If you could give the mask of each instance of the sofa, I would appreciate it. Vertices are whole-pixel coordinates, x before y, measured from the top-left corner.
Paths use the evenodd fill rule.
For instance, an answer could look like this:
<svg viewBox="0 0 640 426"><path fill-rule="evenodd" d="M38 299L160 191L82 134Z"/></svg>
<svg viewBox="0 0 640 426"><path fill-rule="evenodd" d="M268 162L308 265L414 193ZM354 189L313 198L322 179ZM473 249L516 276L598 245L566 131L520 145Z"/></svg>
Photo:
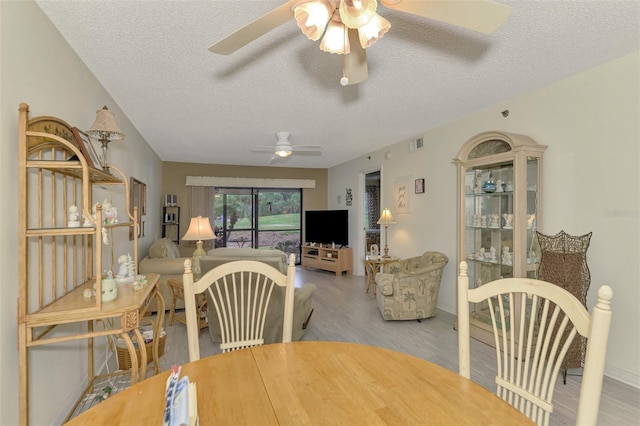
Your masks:
<svg viewBox="0 0 640 426"><path fill-rule="evenodd" d="M438 295L444 268L448 262L448 257L442 253L429 251L419 256L392 262L385 264L382 272L376 274L375 279L377 289L376 298L378 307L384 320L419 320L435 316L436 312Z"/></svg>
<svg viewBox="0 0 640 426"><path fill-rule="evenodd" d="M139 274L154 272L160 274L160 288L167 307L171 305L171 293L166 280L173 279L181 281L184 273L184 263L192 253L195 247L180 248L171 240L163 238L155 242L149 249L149 255L141 260L139 266ZM287 255L283 251L266 249L238 248L216 248L208 251L205 256L200 257L200 267L203 274L209 270L224 263L236 260L257 260L268 264L286 274L287 270ZM300 288L296 287L294 294L294 312L292 340L300 340L307 330L312 312L312 296L316 288L314 283L305 283ZM264 335L265 343L271 343L281 341L282 331L282 305L278 311L278 303L272 303L275 314L268 314ZM221 338L218 321L210 321L208 326L211 337L214 342L220 342ZM183 300L177 300L176 309L184 308ZM281 297L274 298L284 304L284 291ZM208 318L216 318L215 312L207 314ZM212 304L208 303L207 310L211 309Z"/></svg>
<svg viewBox="0 0 640 426"><path fill-rule="evenodd" d="M159 284L161 293L164 299L167 310L171 302L171 292L167 283L168 279L175 279L181 281L184 270L184 261L190 257L195 249L195 245L183 245L179 246L173 241L167 238L163 238L156 241L150 246L148 255L141 260L138 265L138 274L156 273L160 274ZM182 300L178 300L177 308L181 309L185 307ZM152 301L151 312L156 312L155 301Z"/></svg>

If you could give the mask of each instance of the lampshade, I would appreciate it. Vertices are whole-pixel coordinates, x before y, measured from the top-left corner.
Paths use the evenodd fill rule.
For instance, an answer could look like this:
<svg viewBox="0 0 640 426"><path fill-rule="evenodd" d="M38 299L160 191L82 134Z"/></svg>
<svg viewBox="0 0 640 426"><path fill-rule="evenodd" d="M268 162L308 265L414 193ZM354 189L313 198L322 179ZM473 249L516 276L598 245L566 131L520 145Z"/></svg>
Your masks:
<svg viewBox="0 0 640 426"><path fill-rule="evenodd" d="M392 225L397 223L393 217L391 212L390 209L389 209L385 207L378 221L377 220L377 224L382 225Z"/></svg>
<svg viewBox="0 0 640 426"><path fill-rule="evenodd" d="M359 28L368 23L374 16L377 8L377 4L376 0L341 0L339 7L339 12L341 20L346 27L354 29Z"/></svg>
<svg viewBox="0 0 640 426"><path fill-rule="evenodd" d="M383 36L391 27L389 22L384 18L376 13L370 21L365 25L359 28L358 31L360 43L363 48L367 48L369 47Z"/></svg>
<svg viewBox="0 0 640 426"><path fill-rule="evenodd" d="M87 134L95 137L108 139L111 141L124 140L124 135L116 123L114 114L105 106L101 109L96 111L96 118L90 129L86 131Z"/></svg>
<svg viewBox="0 0 640 426"><path fill-rule="evenodd" d="M186 233L182 239L189 241L198 241L215 239L217 238L213 231L209 221L208 217L197 216L197 217L191 219L190 225Z"/></svg>
<svg viewBox="0 0 640 426"><path fill-rule="evenodd" d="M326 31L320 45L320 49L329 53L346 54L350 52L350 46L346 28L345 25L333 19L328 22Z"/></svg>
<svg viewBox="0 0 640 426"><path fill-rule="evenodd" d="M297 24L304 34L310 39L315 41L320 39L325 30L328 23L336 7L331 5L328 0L316 0L303 3L296 7L294 11L294 14Z"/></svg>

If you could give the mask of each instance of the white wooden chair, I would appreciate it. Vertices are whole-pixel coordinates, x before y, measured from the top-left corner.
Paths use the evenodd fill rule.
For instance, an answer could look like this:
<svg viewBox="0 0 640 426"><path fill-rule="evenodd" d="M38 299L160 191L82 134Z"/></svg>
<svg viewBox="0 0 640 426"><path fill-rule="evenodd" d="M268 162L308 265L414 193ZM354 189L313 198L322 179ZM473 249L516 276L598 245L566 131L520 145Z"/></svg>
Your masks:
<svg viewBox="0 0 640 426"><path fill-rule="evenodd" d="M613 295L610 286L601 286L598 291L598 301L591 315L577 299L567 291L554 284L534 279L520 278L500 279L470 290L466 261L460 264L458 280L458 310L459 374L470 379L470 332L469 321L470 303L486 302L489 308L495 341L497 364L497 395L515 407L540 425L547 425L553 408L552 399L558 373L567 350L577 333L588 338L576 423L580 425L595 425L597 421L611 315L610 305ZM508 324L506 332L500 325Z"/></svg>
<svg viewBox="0 0 640 426"><path fill-rule="evenodd" d="M291 254L286 275L264 262L245 260L234 261L223 264L206 272L198 281L194 282L190 259L184 262L185 270L183 277L186 321L190 362L199 359L199 333L197 309L195 303L195 294L205 294L215 308L221 331L221 350L224 352L263 344L263 334L267 312L272 298L273 291L276 286L284 287L284 313L282 342L291 342L292 332L295 273L295 256ZM217 319L209 318L211 322Z"/></svg>

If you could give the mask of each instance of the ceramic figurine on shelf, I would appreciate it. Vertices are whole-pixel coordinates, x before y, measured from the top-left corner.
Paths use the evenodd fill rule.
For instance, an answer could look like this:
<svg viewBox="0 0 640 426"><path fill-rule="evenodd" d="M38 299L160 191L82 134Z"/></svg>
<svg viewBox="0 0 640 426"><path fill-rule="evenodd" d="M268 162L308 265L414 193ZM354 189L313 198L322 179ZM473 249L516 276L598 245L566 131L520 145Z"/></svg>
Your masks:
<svg viewBox="0 0 640 426"><path fill-rule="evenodd" d="M131 256L129 252L127 255L128 275L130 277L134 277L136 269L136 265L135 262Z"/></svg>
<svg viewBox="0 0 640 426"><path fill-rule="evenodd" d="M482 247L477 250L475 257L478 260L484 260L485 256L485 249Z"/></svg>
<svg viewBox="0 0 640 426"><path fill-rule="evenodd" d="M113 224L118 223L117 214L117 208L113 206L112 205L112 204L105 199L105 200L102 207L103 207L103 216L104 224Z"/></svg>
<svg viewBox="0 0 640 426"><path fill-rule="evenodd" d="M129 282L134 280L135 270L135 264L130 254L123 255L118 257L119 268L118 273L116 276L116 280L119 282Z"/></svg>
<svg viewBox="0 0 640 426"><path fill-rule="evenodd" d="M76 205L71 205L68 210L68 221L67 226L73 228L78 227L80 226L78 209Z"/></svg>
<svg viewBox="0 0 640 426"><path fill-rule="evenodd" d="M92 227L93 225L93 223L89 217L83 214L83 221L82 226L85 227Z"/></svg>
<svg viewBox="0 0 640 426"><path fill-rule="evenodd" d="M496 248L492 246L490 248L489 257L489 261L493 263L497 262L496 253Z"/></svg>
<svg viewBox="0 0 640 426"><path fill-rule="evenodd" d="M498 179L496 182L496 191L494 192L504 192L504 189L502 180Z"/></svg>
<svg viewBox="0 0 640 426"><path fill-rule="evenodd" d="M527 229L534 229L535 227L535 221L536 217L535 212L534 214L530 214L528 217L527 224Z"/></svg>
<svg viewBox="0 0 640 426"><path fill-rule="evenodd" d="M503 214L504 224L504 228L510 229L513 228L513 214L505 214L507 213Z"/></svg>
<svg viewBox="0 0 640 426"><path fill-rule="evenodd" d="M480 170L476 170L475 172L474 185L474 193L478 194L483 192L482 191L482 171Z"/></svg>
<svg viewBox="0 0 640 426"><path fill-rule="evenodd" d="M509 251L509 247L505 246L504 248L503 246L502 259L502 264L505 265L512 265L512 257L510 252Z"/></svg>

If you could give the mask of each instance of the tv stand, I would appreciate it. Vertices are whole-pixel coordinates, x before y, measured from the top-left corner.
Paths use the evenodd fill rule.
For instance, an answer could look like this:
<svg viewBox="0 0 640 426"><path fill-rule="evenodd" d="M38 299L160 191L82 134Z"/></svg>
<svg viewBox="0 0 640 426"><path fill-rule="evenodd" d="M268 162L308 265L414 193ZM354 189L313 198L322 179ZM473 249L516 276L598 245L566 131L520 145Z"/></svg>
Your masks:
<svg viewBox="0 0 640 426"><path fill-rule="evenodd" d="M347 247L335 248L316 246L305 246L302 247L302 254L301 263L302 267L306 269L310 267L335 272L336 276L341 276L342 272L346 272L349 276L352 272L352 249Z"/></svg>

